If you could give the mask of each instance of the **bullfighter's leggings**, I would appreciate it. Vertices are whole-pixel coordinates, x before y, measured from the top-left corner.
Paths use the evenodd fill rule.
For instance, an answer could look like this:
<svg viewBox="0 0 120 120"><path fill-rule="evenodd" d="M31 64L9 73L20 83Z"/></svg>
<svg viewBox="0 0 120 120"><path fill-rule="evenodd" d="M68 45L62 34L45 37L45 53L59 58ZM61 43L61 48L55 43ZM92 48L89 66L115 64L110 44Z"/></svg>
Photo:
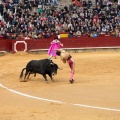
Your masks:
<svg viewBox="0 0 120 120"><path fill-rule="evenodd" d="M69 59L68 62L69 66L71 69L70 76L70 80L74 79L73 78L74 71L73 70L73 64L74 64L72 59Z"/></svg>

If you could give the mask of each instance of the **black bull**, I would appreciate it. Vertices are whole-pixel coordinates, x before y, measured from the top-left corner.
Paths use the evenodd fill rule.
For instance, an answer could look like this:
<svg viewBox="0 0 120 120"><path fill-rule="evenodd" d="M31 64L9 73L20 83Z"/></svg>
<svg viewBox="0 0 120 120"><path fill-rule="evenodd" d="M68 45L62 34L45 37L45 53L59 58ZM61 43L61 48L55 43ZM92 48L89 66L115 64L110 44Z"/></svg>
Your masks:
<svg viewBox="0 0 120 120"><path fill-rule="evenodd" d="M37 72L38 73L42 75L43 75L44 78L46 82L48 82L47 80L47 76L46 75L47 73L53 82L53 78L52 75L57 74L57 69L60 69L57 64L53 63L52 60L48 59L43 59L39 60L32 60L27 63L26 67L22 69L20 76L20 80L23 76L23 73L26 68L26 72L24 76L24 81L22 82L26 82L25 78L26 80L26 76L28 80L30 75L30 74L34 74L35 77Z"/></svg>

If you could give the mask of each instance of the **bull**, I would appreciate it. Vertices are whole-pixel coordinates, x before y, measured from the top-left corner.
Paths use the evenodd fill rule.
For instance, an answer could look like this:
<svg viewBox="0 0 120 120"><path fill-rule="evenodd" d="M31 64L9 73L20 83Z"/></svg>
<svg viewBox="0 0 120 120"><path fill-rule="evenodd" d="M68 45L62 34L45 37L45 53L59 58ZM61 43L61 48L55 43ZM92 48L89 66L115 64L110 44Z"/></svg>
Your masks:
<svg viewBox="0 0 120 120"><path fill-rule="evenodd" d="M20 76L20 79L22 79L24 71L25 69L26 71L24 77L24 81L22 82L26 82L26 76L28 80L30 75L30 74L34 74L35 77L37 72L38 73L42 75L43 75L44 78L46 82L48 82L47 77L46 75L50 75L49 76L53 82L53 77L52 76L56 74L57 74L57 70L60 69L57 64L55 64L52 60L48 59L43 59L39 60L32 60L27 63L26 67L22 69Z"/></svg>

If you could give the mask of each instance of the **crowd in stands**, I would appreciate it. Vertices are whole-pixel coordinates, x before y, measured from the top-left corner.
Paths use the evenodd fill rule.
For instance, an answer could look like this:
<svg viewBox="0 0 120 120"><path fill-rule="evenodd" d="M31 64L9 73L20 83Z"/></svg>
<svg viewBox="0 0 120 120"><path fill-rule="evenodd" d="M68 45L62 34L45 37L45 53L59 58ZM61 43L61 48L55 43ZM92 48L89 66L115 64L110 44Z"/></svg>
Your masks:
<svg viewBox="0 0 120 120"><path fill-rule="evenodd" d="M79 37L82 35L86 35L89 37L97 37L101 34L109 34L118 37L120 37L120 4L115 2L113 1L115 0L102 0L101 4L101 0L97 0L96 4L93 8L91 0L86 1L82 0L78 0L76 1L74 0L69 3L69 5L66 5L57 0L3 0L1 1L0 2L0 36L4 37L5 38L9 38L16 39L19 35L19 37L23 37L26 39L34 38L36 39L45 37L43 38L48 38L55 35L59 35L61 33L68 33L69 38L75 37Z"/></svg>

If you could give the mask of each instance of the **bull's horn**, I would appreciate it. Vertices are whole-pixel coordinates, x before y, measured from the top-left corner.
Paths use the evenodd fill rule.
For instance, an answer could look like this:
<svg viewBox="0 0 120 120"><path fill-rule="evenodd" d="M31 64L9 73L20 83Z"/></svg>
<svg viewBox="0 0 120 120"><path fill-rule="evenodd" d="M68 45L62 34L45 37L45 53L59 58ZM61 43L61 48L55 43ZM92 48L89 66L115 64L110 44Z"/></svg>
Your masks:
<svg viewBox="0 0 120 120"><path fill-rule="evenodd" d="M59 68L58 66L58 69L62 70L64 68Z"/></svg>

